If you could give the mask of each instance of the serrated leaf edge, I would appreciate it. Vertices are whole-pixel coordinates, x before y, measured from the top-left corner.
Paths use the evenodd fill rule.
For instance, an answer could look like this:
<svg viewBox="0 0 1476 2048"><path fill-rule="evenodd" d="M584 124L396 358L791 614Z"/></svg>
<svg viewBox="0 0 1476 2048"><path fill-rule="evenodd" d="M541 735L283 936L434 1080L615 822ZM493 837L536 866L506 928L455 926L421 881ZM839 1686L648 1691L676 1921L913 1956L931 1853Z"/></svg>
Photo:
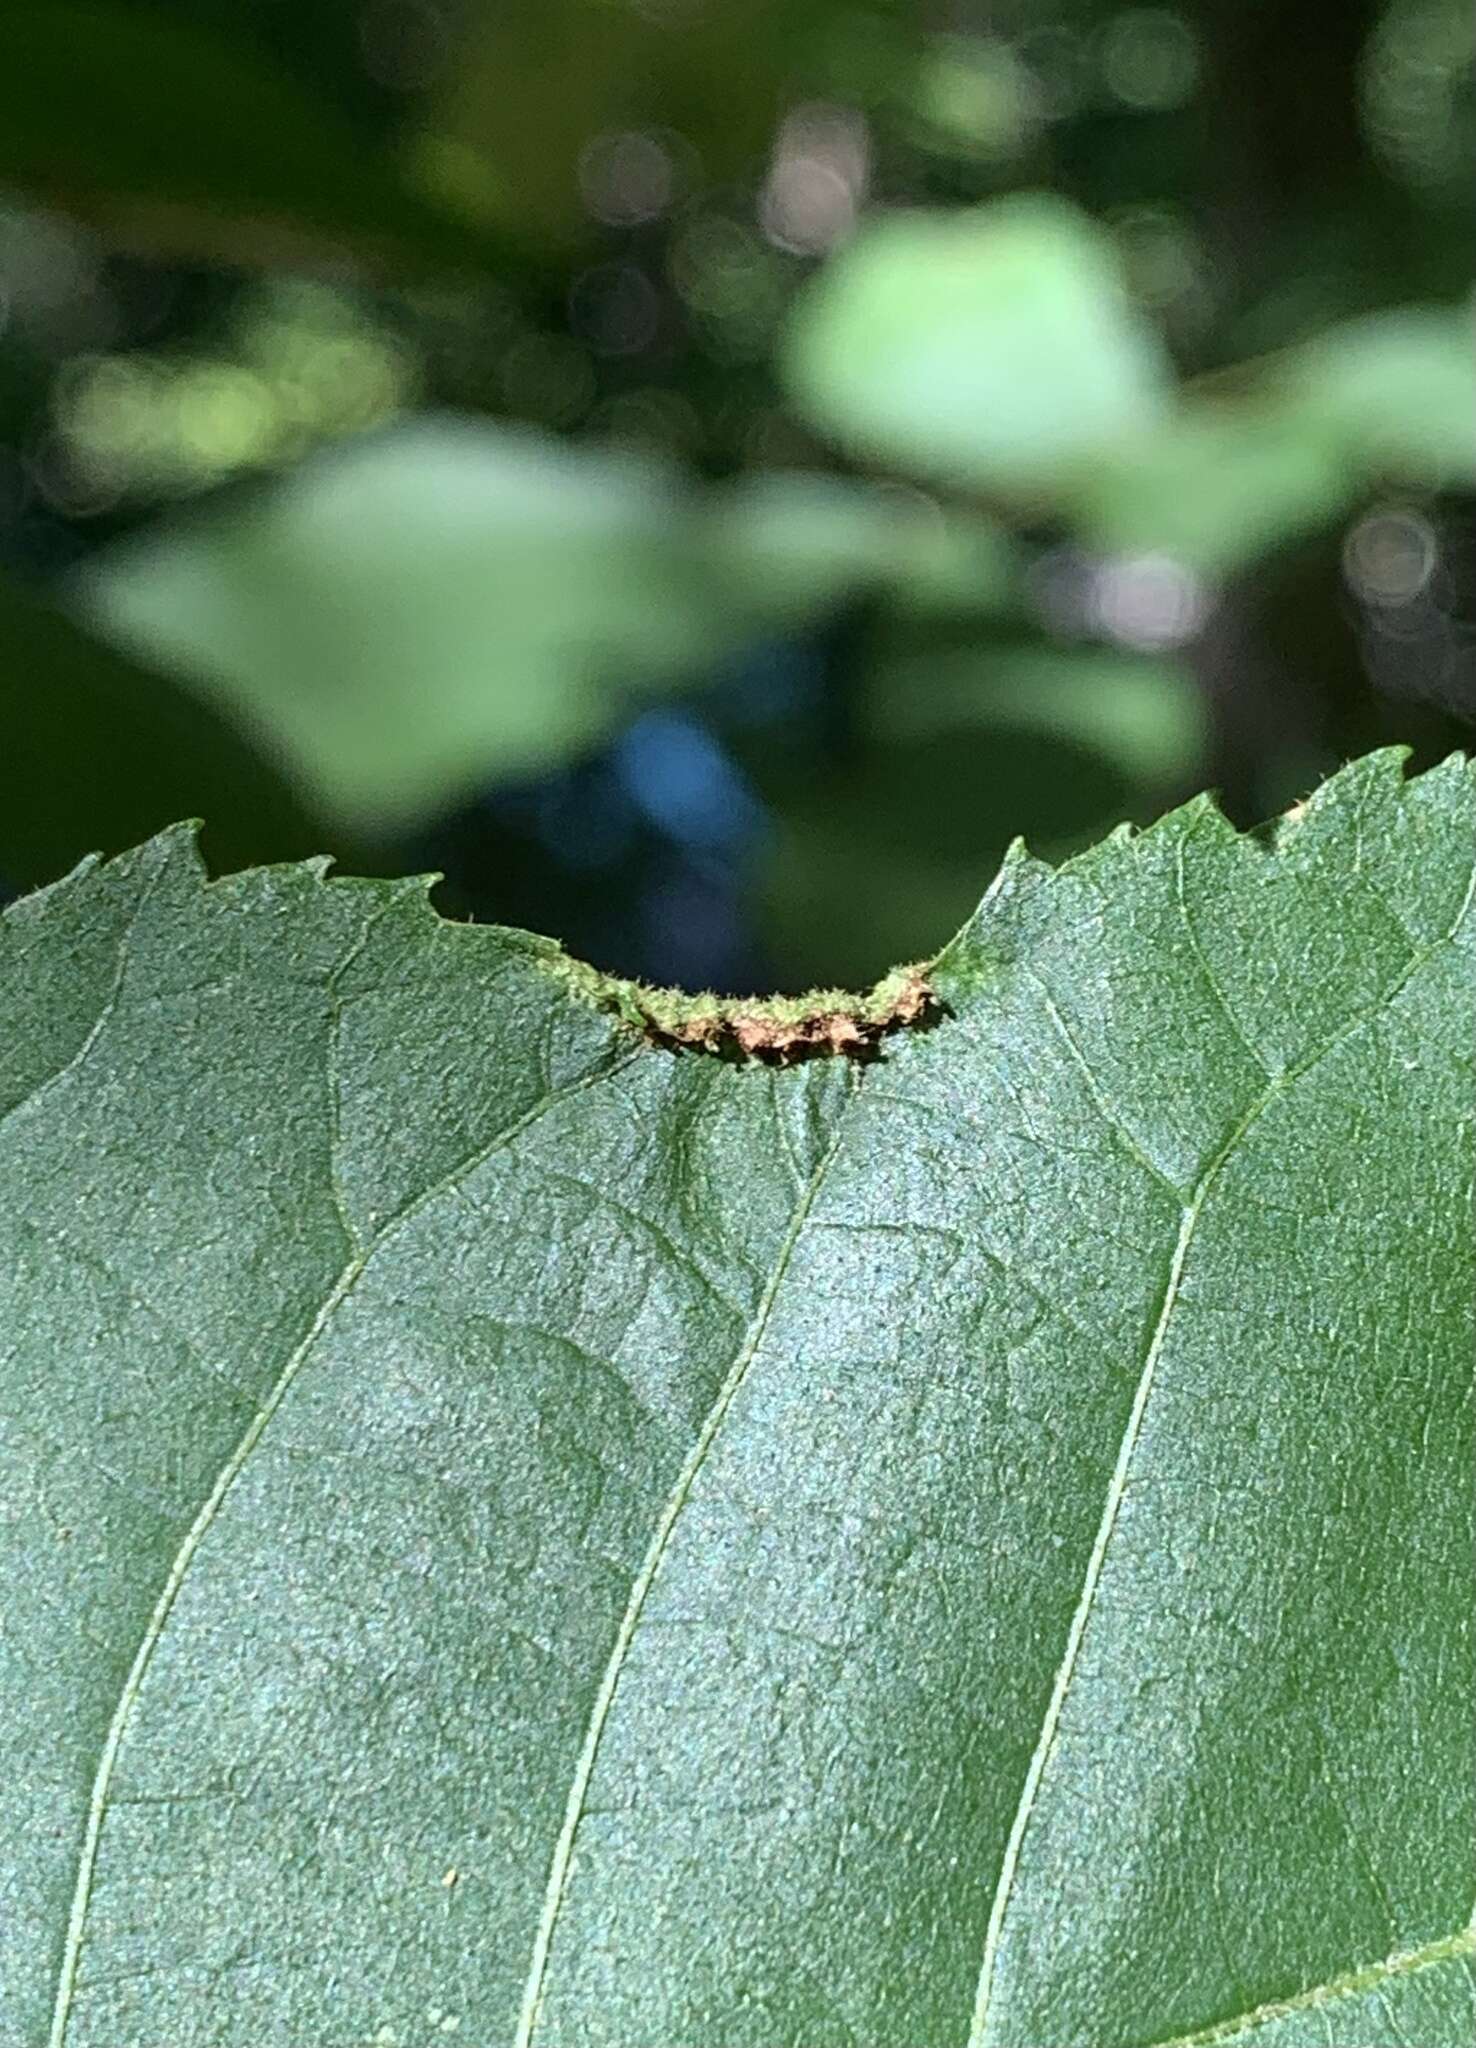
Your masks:
<svg viewBox="0 0 1476 2048"><path fill-rule="evenodd" d="M1023 1841L1067 1698L1196 1222L1211 1187L1237 1146L1271 1101L1390 1001L1427 960L1452 940L1476 897L1476 871L1450 929L1414 954L1398 981L1313 1054L1272 1079L1206 1168L1185 1207L1161 1305L1061 1665L1021 1793L992 1906L968 2048L985 2048L995 1964ZM248 1458L331 1319L388 1236L468 1166L465 1161L402 1212L371 1248L355 1250L220 1474L181 1544L122 1688L94 1775L47 2048L65 2048L96 1863L113 1771L139 1691L196 1553ZM514 2048L530 2048L539 2015L547 1959L567 1883L574 1833L624 1659L680 1508L757 1351L796 1239L840 1142L840 1129L800 1203L751 1329L675 1487L635 1586L596 1703L553 1863ZM1132 837L1118 833L1054 870L1032 859L1016 841L975 915L935 959L934 973L972 937L993 899L1022 867L1046 881L1135 855L1147 841L1203 820L1258 857L1276 859L1315 816L1325 813L1350 781L1387 777L1402 791L1470 773L1472 763L1458 754L1411 782L1401 772L1407 748L1391 748L1363 758L1330 777L1270 841L1236 832L1210 796L1198 797ZM601 984L610 979L571 960L555 942L516 929L460 926L441 918L427 899L434 875L387 883L328 876L326 857L209 880L198 850L198 825L185 823L158 835L147 847L165 855L156 875L176 850L194 869L204 890L228 892L264 874L308 875L318 887L370 889L392 901L413 899L434 927L511 946L577 991L570 966ZM1470 1930L1339 1979L1287 2003L1273 2004L1158 2048L1206 2048L1288 2012L1305 2009L1450 1956L1476 1952L1476 1935ZM609 1077L640 1055L639 1046L548 1095L474 1156L484 1158L565 1097ZM117 864L88 856L64 879L5 908L4 920ZM116 1002L116 988L83 1043L89 1050Z"/></svg>

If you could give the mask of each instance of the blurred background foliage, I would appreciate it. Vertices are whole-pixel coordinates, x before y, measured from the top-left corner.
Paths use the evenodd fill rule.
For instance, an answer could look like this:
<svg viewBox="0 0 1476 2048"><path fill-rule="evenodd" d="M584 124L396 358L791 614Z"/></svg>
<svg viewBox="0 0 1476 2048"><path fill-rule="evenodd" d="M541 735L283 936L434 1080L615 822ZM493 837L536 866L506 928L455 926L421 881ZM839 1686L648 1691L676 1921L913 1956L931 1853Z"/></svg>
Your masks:
<svg viewBox="0 0 1476 2048"><path fill-rule="evenodd" d="M1242 825L1275 813L1346 755L1394 738L1427 761L1468 740L1476 707L1476 428L1468 296L1475 34L1467 0L1201 0L1191 7L1098 0L537 0L9 0L0 30L0 876L12 891L194 812L218 866L327 850L358 870L443 869L448 912L543 928L609 969L724 990L867 979L946 938L1017 833L1050 858L1213 783Z"/></svg>

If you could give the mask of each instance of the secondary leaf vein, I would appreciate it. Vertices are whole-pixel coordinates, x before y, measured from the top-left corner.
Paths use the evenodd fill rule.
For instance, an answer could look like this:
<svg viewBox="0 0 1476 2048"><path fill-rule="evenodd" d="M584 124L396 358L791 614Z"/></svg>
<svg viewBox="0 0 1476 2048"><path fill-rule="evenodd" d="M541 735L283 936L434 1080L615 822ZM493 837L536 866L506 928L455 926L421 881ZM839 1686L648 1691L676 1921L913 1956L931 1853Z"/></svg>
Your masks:
<svg viewBox="0 0 1476 2048"><path fill-rule="evenodd" d="M142 1686L191 1567L226 1498L330 1322L382 1247L432 1200L472 1172L564 1099L616 1074L642 1055L635 1051L611 1064L603 1064L546 1096L399 1211L374 1244L350 1257L224 1465L179 1547L123 1684L98 1760L79 1852L77 1875L60 1964L48 2048L63 2048L76 1998L78 1972L95 1878L100 1842L118 1756Z"/></svg>
<svg viewBox="0 0 1476 2048"><path fill-rule="evenodd" d="M664 1504L642 1565L634 1580L592 1708L571 1783L563 1823L555 1845L512 2048L530 2048L541 2015L554 1933L567 1895L576 1838L588 1806L590 1788L601 1745L632 1644L682 1510L763 1341L798 1239L839 1149L846 1123L843 1114L829 1145L800 1194L746 1336L726 1374L715 1399ZM862 1070L853 1068L851 1101L859 1088Z"/></svg>
<svg viewBox="0 0 1476 2048"><path fill-rule="evenodd" d="M1240 1118L1204 1170L1186 1206L1171 1258L1162 1301L1108 1487L1105 1505L1038 1738L1027 1769L1001 1863L986 1930L983 1956L967 2048L986 2048L1004 1927L1026 1836L1054 1748L1124 1498L1129 1475L1174 1308L1179 1298L1188 1252L1206 1200L1231 1158L1270 1105L1398 997L1417 972L1455 937L1476 899L1476 869L1450 929L1409 960L1401 974L1374 1002L1359 1010L1331 1039L1309 1052L1299 1064L1272 1078Z"/></svg>
<svg viewBox="0 0 1476 2048"><path fill-rule="evenodd" d="M1275 2000L1206 2027L1153 2044L1153 2048L1218 2048L1284 2017L1319 2009L1345 1998L1377 1989L1383 1984L1447 1962L1476 1955L1476 1929L1468 1927L1454 1935L1440 1938L1415 1949L1398 1952L1376 1963L1359 1968L1283 2000Z"/></svg>

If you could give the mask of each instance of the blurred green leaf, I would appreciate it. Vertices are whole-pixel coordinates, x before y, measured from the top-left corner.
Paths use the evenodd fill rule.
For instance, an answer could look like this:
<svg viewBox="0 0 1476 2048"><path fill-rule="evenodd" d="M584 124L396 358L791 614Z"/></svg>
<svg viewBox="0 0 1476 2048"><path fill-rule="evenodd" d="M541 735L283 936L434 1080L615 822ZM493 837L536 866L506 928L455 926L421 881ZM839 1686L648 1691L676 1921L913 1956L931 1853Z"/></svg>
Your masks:
<svg viewBox="0 0 1476 2048"><path fill-rule="evenodd" d="M1427 488L1476 487L1476 384L1473 380L1473 336L1469 309L1415 305L1340 324L1281 357L1270 381L1292 430L1318 431L1368 478Z"/></svg>
<svg viewBox="0 0 1476 2048"><path fill-rule="evenodd" d="M44 200L80 211L137 244L227 261L284 260L352 245L361 253L466 263L486 258L486 243L448 213L419 196L328 99L308 91L251 43L169 16L99 0L50 0L50 4L11 6L0 15L0 178Z"/></svg>
<svg viewBox="0 0 1476 2048"><path fill-rule="evenodd" d="M833 476L787 472L751 475L713 494L706 520L707 543L715 565L743 602L763 609L778 624L810 616L820 604L869 591L884 591L905 610L988 615L1009 608L1017 593L1020 563L1006 530L982 516L945 507L907 489L850 482Z"/></svg>
<svg viewBox="0 0 1476 2048"><path fill-rule="evenodd" d="M1020 154L1033 134L1043 115L1041 83L1012 40L1002 36L944 32L929 36L910 97L910 131L921 146L943 156L967 159L1003 160Z"/></svg>
<svg viewBox="0 0 1476 2048"><path fill-rule="evenodd" d="M1337 518L1356 494L1357 478L1343 453L1311 417L1278 415L1263 404L1234 405L1192 404L1134 442L1112 450L1071 480L1064 502L1075 529L1088 546L1110 553L1162 552L1207 576L1227 577L1300 533L1317 530Z"/></svg>
<svg viewBox="0 0 1476 2048"><path fill-rule="evenodd" d="M964 916L980 870L997 864L1012 840L1028 829L1032 853L1056 861L1079 850L1124 818L1147 821L1167 796L1198 779L1207 743L1205 709L1191 678L1175 664L1093 650L1073 651L1006 643L995 647L882 653L866 679L859 703L860 743L851 758L818 767L812 756L754 764L777 819L758 877L765 935L780 983L812 978L862 986L892 961L926 954L935 931Z"/></svg>
<svg viewBox="0 0 1476 2048"><path fill-rule="evenodd" d="M4 763L0 816L0 871L11 884L32 885L61 873L89 852L116 853L186 812L206 820L205 845L215 865L224 869L300 857L324 848L325 831L294 797L281 773L221 713L95 641L61 613L0 580L0 757Z"/></svg>
<svg viewBox="0 0 1476 2048"><path fill-rule="evenodd" d="M1236 398L1193 398L1155 430L1110 451L1069 479L1062 504L1086 544L1116 554L1161 551L1206 575L1225 578L1298 536L1336 523L1379 481L1433 489L1476 482L1476 404L1468 323L1450 309L1419 306L1339 324L1292 351L1233 374L1242 388Z"/></svg>
<svg viewBox="0 0 1476 2048"><path fill-rule="evenodd" d="M952 214L901 213L876 218L822 271L798 301L785 342L782 368L795 402L812 423L862 455L957 484L1030 496L1053 490L1063 474L1159 424L1170 404L1171 378L1161 342L1129 302L1111 240L1075 207L1048 195L1035 193Z"/></svg>
<svg viewBox="0 0 1476 2048"><path fill-rule="evenodd" d="M346 828L376 836L451 807L490 779L531 774L601 740L645 690L692 682L751 635L791 627L862 588L901 593L910 607L970 615L1004 604L1012 571L1004 539L987 520L943 513L915 496L820 479L772 479L694 494L664 465L572 447L548 435L446 415L339 448L283 481L190 513L100 556L78 578L82 613L126 650L170 669L287 758L308 798Z"/></svg>
<svg viewBox="0 0 1476 2048"><path fill-rule="evenodd" d="M370 833L400 828L463 799L491 776L528 774L601 737L636 688L686 677L730 639L735 621L712 603L668 473L630 459L575 452L550 438L445 416L337 450L287 479L116 549L84 574L79 592L86 613L128 648L169 667L272 739L293 761L300 784L339 820Z"/></svg>
<svg viewBox="0 0 1476 2048"><path fill-rule="evenodd" d="M1004 643L945 652L931 650L900 654L877 664L865 687L862 716L880 743L910 742L953 731L966 742L972 729L1038 735L1091 749L1140 793L1132 815L1153 811L1179 785L1196 785L1202 778L1209 741L1205 699L1186 670L1176 662L1097 649L1067 650L1051 646ZM1008 838L1026 829L1019 800L1011 800Z"/></svg>

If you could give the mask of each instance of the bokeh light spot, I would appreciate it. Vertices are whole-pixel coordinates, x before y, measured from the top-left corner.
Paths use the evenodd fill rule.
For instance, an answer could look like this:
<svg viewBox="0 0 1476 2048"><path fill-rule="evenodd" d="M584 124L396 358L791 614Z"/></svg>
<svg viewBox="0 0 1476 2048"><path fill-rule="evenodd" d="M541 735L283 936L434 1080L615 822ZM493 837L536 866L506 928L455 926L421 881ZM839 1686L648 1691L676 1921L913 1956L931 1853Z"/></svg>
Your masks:
<svg viewBox="0 0 1476 2048"><path fill-rule="evenodd" d="M263 458L270 449L274 436L275 412L269 388L249 370L219 362L203 361L182 372L173 382L172 405L178 441L191 463L204 473L225 473Z"/></svg>
<svg viewBox="0 0 1476 2048"><path fill-rule="evenodd" d="M1433 525L1421 512L1405 507L1381 507L1369 513L1352 527L1345 539L1342 558L1345 579L1353 593L1367 604L1382 607L1396 607L1408 604L1427 591L1439 557L1439 543Z"/></svg>
<svg viewBox="0 0 1476 2048"><path fill-rule="evenodd" d="M1476 16L1467 0L1394 0L1370 36L1360 67L1359 92L1363 122L1375 147L1412 185L1433 186L1468 175L1469 119L1461 119L1462 98L1468 104L1476 58Z"/></svg>
<svg viewBox="0 0 1476 2048"><path fill-rule="evenodd" d="M1118 15L1103 31L1099 55L1102 78L1110 94L1123 104L1140 111L1162 111L1180 107L1192 97L1200 78L1200 40L1186 17L1166 8L1135 8Z"/></svg>
<svg viewBox="0 0 1476 2048"><path fill-rule="evenodd" d="M1088 611L1090 621L1103 636L1121 646L1144 652L1184 645L1195 637L1209 612L1208 597L1201 580L1188 567L1167 555L1153 553L1107 560L1097 565L1092 575Z"/></svg>
<svg viewBox="0 0 1476 2048"><path fill-rule="evenodd" d="M670 151L657 136L647 131L607 131L590 140L579 158L579 183L585 205L591 216L615 227L631 227L655 220L671 208L676 190L675 165Z"/></svg>
<svg viewBox="0 0 1476 2048"><path fill-rule="evenodd" d="M770 169L758 200L758 220L768 240L792 254L819 256L850 232L866 193L870 152L869 137L864 119L853 110L825 103L811 103L792 110L780 125Z"/></svg>
<svg viewBox="0 0 1476 2048"><path fill-rule="evenodd" d="M679 392L651 387L614 394L593 410L588 423L591 430L609 442L634 449L678 457L691 457L700 451L705 435L700 417L691 402Z"/></svg>
<svg viewBox="0 0 1476 2048"><path fill-rule="evenodd" d="M915 101L926 144L939 152L988 160L1004 160L1020 152L1052 107L1050 94L1014 44L995 37L950 34L933 38L920 69Z"/></svg>

